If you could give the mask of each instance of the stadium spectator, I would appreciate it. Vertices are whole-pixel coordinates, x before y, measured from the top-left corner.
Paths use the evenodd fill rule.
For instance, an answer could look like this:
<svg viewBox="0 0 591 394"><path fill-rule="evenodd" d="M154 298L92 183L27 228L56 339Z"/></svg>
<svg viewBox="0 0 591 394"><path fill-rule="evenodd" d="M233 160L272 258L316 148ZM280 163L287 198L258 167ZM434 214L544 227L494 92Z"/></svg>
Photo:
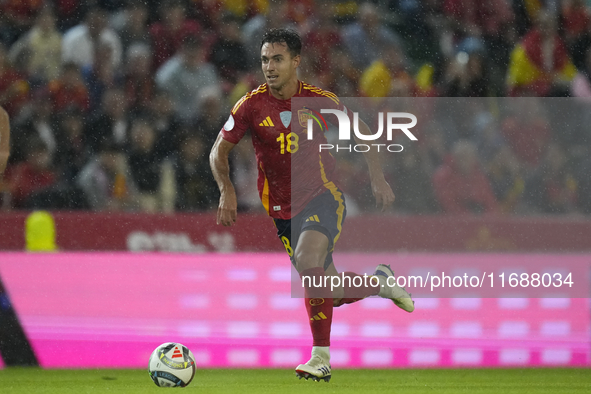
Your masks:
<svg viewBox="0 0 591 394"><path fill-rule="evenodd" d="M569 56L566 46L558 34L555 16L546 11L542 11L538 15L535 26L528 32L512 51L507 77L508 94L512 96L564 96L568 95L568 87L570 82L576 74L576 70Z"/></svg>
<svg viewBox="0 0 591 394"><path fill-rule="evenodd" d="M315 13L310 16L306 22L306 28L307 32L303 35L303 45L307 48L306 57L306 62L315 75L326 74L330 72L331 63L336 63L330 61L326 54L331 52L331 49L341 44L340 31L334 20L334 3L329 3L317 9Z"/></svg>
<svg viewBox="0 0 591 394"><path fill-rule="evenodd" d="M380 21L380 14L376 6L372 3L366 2L359 7L356 21L342 28L342 40L349 55L357 68L361 69L365 69L378 59L384 48L395 47L402 48L402 43L400 38Z"/></svg>
<svg viewBox="0 0 591 394"><path fill-rule="evenodd" d="M526 178L525 189L525 198L535 213L550 214L571 213L576 211L577 197L577 183L573 171L569 168L568 157L565 151L557 144L551 143L546 146L543 159L537 169Z"/></svg>
<svg viewBox="0 0 591 394"><path fill-rule="evenodd" d="M52 110L57 113L73 107L86 112L90 107L88 91L83 82L79 67L73 63L67 63L63 65L61 74L59 78L50 82L47 87L50 101L52 102Z"/></svg>
<svg viewBox="0 0 591 394"><path fill-rule="evenodd" d="M255 1L243 0L221 1L217 0L218 5L224 12L229 13L238 18L244 20L251 16L255 14L264 13L267 9L270 2L269 0L257 0Z"/></svg>
<svg viewBox="0 0 591 394"><path fill-rule="evenodd" d="M83 190L88 204L92 210L99 211L111 211L132 210L137 207L136 194L137 196L136 188L131 179L130 176L126 158L117 146L107 139L102 141L95 156L90 159L81 170L76 180L77 185Z"/></svg>
<svg viewBox="0 0 591 394"><path fill-rule="evenodd" d="M58 23L58 30L63 32L68 30L79 23L80 23L88 6L87 2L83 2L75 0L54 0L55 9Z"/></svg>
<svg viewBox="0 0 591 394"><path fill-rule="evenodd" d="M0 41L3 41L8 44L12 44L18 37L28 30L29 30L33 23L35 16L44 4L44 0L7 0L0 2L0 15L2 15L3 23L3 27L0 31L3 37L0 37Z"/></svg>
<svg viewBox="0 0 591 394"><path fill-rule="evenodd" d="M490 95L489 80L486 69L485 59L480 52L469 53L461 51L455 57L448 65L441 90L441 96L448 97L485 97Z"/></svg>
<svg viewBox="0 0 591 394"><path fill-rule="evenodd" d="M216 88L210 87L202 90L199 102L199 106L201 110L198 116L194 121L191 130L201 136L206 146L212 146L218 134L216 130L221 129L227 118L224 117L224 109L219 90Z"/></svg>
<svg viewBox="0 0 591 394"><path fill-rule="evenodd" d="M162 160L155 149L156 145L156 133L149 119L138 117L132 121L130 141L130 151L128 161L130 176L133 184L137 186L137 197L140 210L144 212L154 213L163 210L172 211L174 206L174 182L173 178L172 167Z"/></svg>
<svg viewBox="0 0 591 394"><path fill-rule="evenodd" d="M61 48L62 34L56 29L56 18L51 7L47 6L41 9L35 20L35 25L13 45L10 50L10 59L14 63L20 58L24 58L23 64L26 68L26 73L32 82L38 84L46 83L59 77L62 63L61 54Z"/></svg>
<svg viewBox="0 0 591 394"><path fill-rule="evenodd" d="M544 150L551 139L551 131L549 123L545 116L543 107L539 99L532 98L513 100L513 105L509 110L509 116L503 120L501 128L502 135L520 162L522 162L527 168L532 169L538 166Z"/></svg>
<svg viewBox="0 0 591 394"><path fill-rule="evenodd" d="M128 108L135 112L140 112L148 110L155 91L155 85L154 78L151 72L151 52L148 46L140 43L136 43L129 47L126 54L127 61L125 69L124 82L125 92Z"/></svg>
<svg viewBox="0 0 591 394"><path fill-rule="evenodd" d="M0 106L2 106L10 116L16 116L20 111L22 107L28 100L29 89L29 85L18 70L14 69L8 58L6 49L3 44L0 43Z"/></svg>
<svg viewBox="0 0 591 394"><path fill-rule="evenodd" d="M202 43L195 37L187 37L183 42L182 46L178 54L169 59L158 71L156 75L156 83L158 88L168 92L174 103L174 107L176 112L183 121L187 122L194 118L196 114L200 114L199 102L202 89L209 87L220 88L219 79L214 67L205 61L205 52Z"/></svg>
<svg viewBox="0 0 591 394"><path fill-rule="evenodd" d="M515 18L513 0L490 0L482 2L475 2L480 8L481 16L482 36L490 66L494 66L504 74L507 68L511 51L515 44L518 37L516 31L514 22Z"/></svg>
<svg viewBox="0 0 591 394"><path fill-rule="evenodd" d="M74 177L82 163L67 166L70 156L86 162L86 150L97 150L103 138L120 138L119 149L128 149L127 116L105 115L102 101L115 101L119 111L153 120L157 156L178 158L179 141L194 133L207 145L211 142L210 130L221 121L218 114L260 83L251 68L260 62L259 40L264 28L292 26L304 37L306 49L300 78L326 88L343 97L360 95L387 96L434 95L468 97L498 95L573 96L588 99L591 95L591 32L589 9L582 0L565 0L561 2L515 1L508 10L509 0L493 0L483 4L462 0L424 0L359 3L344 1L314 4L311 0L287 1L209 1L103 0L84 2L69 0L6 0L0 4L0 41L10 46L0 48L0 102L13 118L13 144L7 176L17 163L24 161L29 138L40 139L54 158L59 171L66 174L60 181ZM552 141L562 145L568 158L584 164L588 116L584 100L574 102L532 103L513 101L508 113L502 104L499 118L477 125L473 113L455 118L444 114L443 122L436 124L419 112L413 112L423 121L417 126L420 161L432 176L457 138L467 138L477 144L480 157L503 212L521 212L523 199L517 197L516 204L506 203L509 193L518 189L513 167L520 166L519 176L539 169L547 145ZM182 58L183 38L198 33L202 57L192 67L177 67L178 85L156 84L155 70L164 71L151 62L158 57L162 61ZM191 79L207 72L209 59L226 85L213 82L200 89ZM574 204L584 205L585 176L578 168L575 177L579 196ZM121 62L114 68L113 43L104 37L110 31L119 42ZM84 58L85 67L62 62L62 49L77 59ZM191 100L181 99L177 85L191 93ZM112 90L123 90L126 99L112 98ZM73 45L65 45L60 33L76 26L65 34ZM404 171L413 169L409 162L396 163ZM71 124L72 139L66 137L64 124ZM556 124L564 125L555 136L549 132ZM397 192L401 210L404 191ZM415 83L408 70L418 71ZM370 67L361 67L358 62L372 62ZM79 127L82 123L84 132L80 143ZM512 62L504 68L511 52ZM357 15L353 23L347 15ZM114 29L107 28L107 18Z"/></svg>
<svg viewBox="0 0 591 394"><path fill-rule="evenodd" d="M443 13L448 19L454 32L463 36L480 37L482 33L481 18L479 3L470 1L456 0L442 0L442 9Z"/></svg>
<svg viewBox="0 0 591 394"><path fill-rule="evenodd" d="M385 167L387 172L386 177L392 187L396 197L394 204L394 209L398 212L406 214L429 214L436 213L438 209L438 205L435 196L431 180L431 174L418 149L412 149L404 154L395 156L392 163Z"/></svg>
<svg viewBox="0 0 591 394"><path fill-rule="evenodd" d="M223 17L228 14L224 7L225 0L209 0L205 1L190 1L187 10L187 14L188 18L196 20L203 29L207 31L215 31L220 28Z"/></svg>
<svg viewBox="0 0 591 394"><path fill-rule="evenodd" d="M36 91L30 104L22 112L20 117L14 120L13 146L11 158L12 163L25 160L25 155L30 139L39 139L45 146L50 155L54 157L59 144L57 138L58 132L54 122L54 114L51 101L45 89Z"/></svg>
<svg viewBox="0 0 591 394"><path fill-rule="evenodd" d="M84 143L84 115L80 110L72 109L59 114L57 121L57 150L54 156L54 164L61 182L67 187L73 188L76 187L76 179L80 171L90 158L90 150Z"/></svg>
<svg viewBox="0 0 591 394"><path fill-rule="evenodd" d="M591 23L586 26L586 28L580 32L574 37L570 39L567 43L570 55L575 66L579 70L584 68L585 60L585 55L587 51L591 46ZM587 8L585 12L588 16L591 12ZM578 13L576 17L579 18ZM579 22L575 23L578 24Z"/></svg>
<svg viewBox="0 0 591 394"><path fill-rule="evenodd" d="M217 204L219 197L217 186L209 169L209 163L207 154L209 147L199 135L192 134L186 136L180 145L174 168L177 194L175 206L177 210L184 211L204 211L213 209Z"/></svg>
<svg viewBox="0 0 591 394"><path fill-rule="evenodd" d="M588 138L585 145L585 149L583 158L577 164L574 168L573 174L577 187L577 206L579 211L590 216L591 212L591 176L588 175L591 174L591 142Z"/></svg>
<svg viewBox="0 0 591 394"><path fill-rule="evenodd" d="M251 67L257 67L260 62L260 52L259 50L260 38L265 30L271 28L277 28L284 27L296 29L297 27L293 21L289 20L289 2L285 0L270 1L267 13L260 13L250 18L242 27L242 33L247 50L249 55Z"/></svg>
<svg viewBox="0 0 591 394"><path fill-rule="evenodd" d="M515 213L521 203L525 185L520 163L508 146L504 145L498 148L490 160L486 163L485 168L486 174L490 181L493 192L498 202L501 212L509 214Z"/></svg>
<svg viewBox="0 0 591 394"><path fill-rule="evenodd" d="M89 109L90 113L95 113L100 107L103 96L106 91L121 85L122 81L122 74L113 66L112 57L112 47L104 43L99 43L95 47L96 53L94 57L94 63L90 66L86 66L82 68L81 73L89 94Z"/></svg>
<svg viewBox="0 0 591 394"><path fill-rule="evenodd" d="M314 28L310 23L311 19L315 17L318 12L318 8L315 7L315 0L292 0L288 2L288 6L287 10L288 14L288 19L296 23L298 29L302 34L306 34L310 28ZM328 2L322 5L330 9L330 4Z"/></svg>
<svg viewBox="0 0 591 394"><path fill-rule="evenodd" d="M498 204L491 188L490 182L480 167L476 148L473 143L466 140L459 140L454 145L451 152L446 158L444 162L435 172L433 176L433 184L437 199L443 212L456 214L465 213L493 213L498 211Z"/></svg>
<svg viewBox="0 0 591 394"><path fill-rule="evenodd" d="M563 30L564 38L566 44L571 51L571 55L576 53L572 50L575 44L587 33L591 23L591 14L587 5L584 0L563 0L561 3L561 22Z"/></svg>
<svg viewBox="0 0 591 394"><path fill-rule="evenodd" d="M117 146L120 150L124 152L128 150L129 134L128 132L129 124L125 96L123 91L119 88L111 88L105 92L103 96L100 110L90 119L85 130L84 135L85 144L89 147L92 152L97 152L100 145L106 140L110 141Z"/></svg>
<svg viewBox="0 0 591 394"><path fill-rule="evenodd" d="M573 79L571 86L570 91L571 96L578 97L583 99L587 102L591 102L591 46L585 51L585 61L583 67L579 69L579 70Z"/></svg>
<svg viewBox="0 0 591 394"><path fill-rule="evenodd" d="M107 11L112 14L116 13L120 10L124 8L125 4L128 0L95 0L101 7ZM130 0L128 1L132 1L134 0Z"/></svg>
<svg viewBox="0 0 591 394"><path fill-rule="evenodd" d="M226 92L230 90L240 77L240 74L248 71L248 55L241 38L239 21L235 18L225 17L222 22L223 26L219 33L219 37L215 43L211 47L209 57L210 61L216 68L218 74L224 85L222 89Z"/></svg>
<svg viewBox="0 0 591 394"><path fill-rule="evenodd" d="M113 24L116 31L121 40L123 53L127 53L130 47L137 44L150 45L151 43L150 34L148 28L149 9L146 3L142 1L127 1L124 11L118 14Z"/></svg>
<svg viewBox="0 0 591 394"><path fill-rule="evenodd" d="M506 0L490 0L482 2L459 0L443 0L442 5L443 12L448 18L448 22L455 34L455 41L459 42L467 38L480 41L489 53L492 61L502 68L506 67L509 52L513 44L514 32L511 28L514 16L510 2Z"/></svg>
<svg viewBox="0 0 591 394"><path fill-rule="evenodd" d="M447 150L459 139L465 139L476 143L475 134L478 129L478 123L482 115L490 114L487 108L484 108L486 101L477 99L467 100L443 99L436 101L434 111L434 118L435 124L431 126L440 129L444 139L445 149ZM421 111L423 108L417 108L416 112ZM419 131L425 130L423 126Z"/></svg>
<svg viewBox="0 0 591 394"><path fill-rule="evenodd" d="M160 90L155 92L150 104L149 110L152 123L157 134L157 140L156 147L159 157L167 157L177 152L182 134L184 130L182 123L174 111L174 104L168 92Z"/></svg>
<svg viewBox="0 0 591 394"><path fill-rule="evenodd" d="M40 139L33 138L28 141L25 161L19 163L11 170L8 185L13 208L24 208L28 198L31 198L35 193L40 192L54 185L58 177L52 167L52 158L44 143Z"/></svg>
<svg viewBox="0 0 591 394"><path fill-rule="evenodd" d="M400 34L408 44L407 47L409 55L418 63L426 62L431 64L441 57L442 43L449 41L443 37L451 37L451 32L448 26L447 18L442 11L442 2L438 0L412 0L414 1L389 2L390 11L400 15L401 19L398 27ZM449 51L448 56L452 53L452 48L448 48Z"/></svg>
<svg viewBox="0 0 591 394"><path fill-rule="evenodd" d="M37 191L27 198L21 208L28 209L89 209L81 190L77 187L74 180L77 173L88 158L88 154L81 140L82 122L82 112L75 110L67 110L56 115L57 119L56 125L51 127L54 134L55 151L52 155L52 169L56 176L55 182L49 187ZM21 138L26 138L25 148L29 146L30 141L40 141L40 136L46 138L43 133L37 134L26 133L27 128L22 128L25 132ZM41 96L40 105L43 111L51 112L49 102Z"/></svg>
<svg viewBox="0 0 591 394"><path fill-rule="evenodd" d="M404 97L413 96L417 93L413 78L409 74L406 70L406 61L401 48L395 45L381 49L381 54L370 66L363 71L359 81L359 90L361 94L365 96L378 98L383 97Z"/></svg>
<svg viewBox="0 0 591 394"><path fill-rule="evenodd" d="M106 11L98 7L91 7L85 15L84 22L66 31L62 40L62 59L64 63L72 62L80 67L90 67L94 64L96 49L99 43L105 44L111 48L111 60L115 68L120 67L122 60L122 46L119 38L115 31L108 27L107 22L107 16Z"/></svg>
<svg viewBox="0 0 591 394"><path fill-rule="evenodd" d="M196 21L186 18L185 13L185 4L180 0L167 0L161 3L160 12L161 20L154 22L149 29L153 53L153 60L152 64L153 70L157 70L170 58L174 55L179 52L183 43L190 37L197 37L201 32L201 27Z"/></svg>
<svg viewBox="0 0 591 394"><path fill-rule="evenodd" d="M350 58L341 46L337 46L329 49L329 55L324 58L325 67L313 79L317 80L319 85L326 86L328 90L340 97L354 97L359 95L358 87L361 71L354 67Z"/></svg>
<svg viewBox="0 0 591 394"><path fill-rule="evenodd" d="M474 136L473 141L476 145L479 157L485 167L496 156L498 151L503 148L506 144L501 132L501 127L497 118L488 112L487 111L483 111L474 118L472 127Z"/></svg>
<svg viewBox="0 0 591 394"><path fill-rule="evenodd" d="M421 160L427 168L429 173L432 174L444 163L450 143L447 139L444 131L437 122L431 121L424 130L424 137L419 147L421 155Z"/></svg>

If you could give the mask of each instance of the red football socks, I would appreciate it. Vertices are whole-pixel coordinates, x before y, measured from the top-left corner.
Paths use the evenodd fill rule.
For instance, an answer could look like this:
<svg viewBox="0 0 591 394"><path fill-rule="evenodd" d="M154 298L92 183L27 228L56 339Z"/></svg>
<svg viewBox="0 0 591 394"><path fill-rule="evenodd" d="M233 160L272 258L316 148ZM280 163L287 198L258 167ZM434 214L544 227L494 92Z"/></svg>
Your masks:
<svg viewBox="0 0 591 394"><path fill-rule="evenodd" d="M378 294L380 287L379 286L371 286L372 281L371 281L369 276L365 277L353 272L344 272L340 275L343 280L342 284L344 291L344 295L336 307L340 306L344 304L350 304L361 300L367 297ZM377 282L374 278L373 283L376 284Z"/></svg>
<svg viewBox="0 0 591 394"><path fill-rule="evenodd" d="M300 277L302 278L305 290L305 302L313 338L313 346L330 346L330 335L333 311L333 304L332 293L330 287L330 281L327 282L327 286L324 286L325 282L325 270L320 267L314 267L301 272Z"/></svg>

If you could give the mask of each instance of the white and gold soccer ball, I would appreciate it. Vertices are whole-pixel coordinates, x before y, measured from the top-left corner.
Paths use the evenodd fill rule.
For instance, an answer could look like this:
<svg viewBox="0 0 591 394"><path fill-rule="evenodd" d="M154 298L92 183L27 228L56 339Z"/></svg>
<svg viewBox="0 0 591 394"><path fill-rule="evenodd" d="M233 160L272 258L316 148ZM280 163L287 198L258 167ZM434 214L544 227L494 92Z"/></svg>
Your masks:
<svg viewBox="0 0 591 394"><path fill-rule="evenodd" d="M180 343L168 342L157 347L151 355L149 361L149 375L156 385L160 387L185 387L191 382L195 374L195 360L191 351L186 347Z"/></svg>

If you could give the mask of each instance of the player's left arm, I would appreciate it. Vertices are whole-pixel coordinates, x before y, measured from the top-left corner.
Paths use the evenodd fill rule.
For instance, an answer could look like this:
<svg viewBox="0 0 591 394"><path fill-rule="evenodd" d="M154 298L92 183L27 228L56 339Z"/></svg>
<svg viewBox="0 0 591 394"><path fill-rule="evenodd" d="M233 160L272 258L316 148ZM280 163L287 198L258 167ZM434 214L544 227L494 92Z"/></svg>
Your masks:
<svg viewBox="0 0 591 394"><path fill-rule="evenodd" d="M0 106L0 179L5 169L8 161L10 151L10 132L9 117L5 110Z"/></svg>
<svg viewBox="0 0 591 394"><path fill-rule="evenodd" d="M385 179L381 164L380 157L377 151L371 149L368 151L363 153L368 166L372 190L372 192L376 200L376 206L381 207L382 212L394 203L395 196L389 184ZM367 124L363 120L359 119L359 130L361 134L368 135L372 134ZM358 144L364 144L365 142L361 140L355 135L355 139Z"/></svg>

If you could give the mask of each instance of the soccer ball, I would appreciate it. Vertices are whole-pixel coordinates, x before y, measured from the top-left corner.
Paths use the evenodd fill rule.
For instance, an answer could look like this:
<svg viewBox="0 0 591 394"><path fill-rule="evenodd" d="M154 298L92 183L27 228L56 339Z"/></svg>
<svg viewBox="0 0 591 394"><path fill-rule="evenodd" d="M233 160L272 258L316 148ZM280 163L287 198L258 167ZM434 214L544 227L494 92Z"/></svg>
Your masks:
<svg viewBox="0 0 591 394"><path fill-rule="evenodd" d="M172 342L168 342L157 347L151 355L149 361L149 375L156 385L160 387L185 387L191 382L195 374L195 360L193 354L188 348L181 344Z"/></svg>

